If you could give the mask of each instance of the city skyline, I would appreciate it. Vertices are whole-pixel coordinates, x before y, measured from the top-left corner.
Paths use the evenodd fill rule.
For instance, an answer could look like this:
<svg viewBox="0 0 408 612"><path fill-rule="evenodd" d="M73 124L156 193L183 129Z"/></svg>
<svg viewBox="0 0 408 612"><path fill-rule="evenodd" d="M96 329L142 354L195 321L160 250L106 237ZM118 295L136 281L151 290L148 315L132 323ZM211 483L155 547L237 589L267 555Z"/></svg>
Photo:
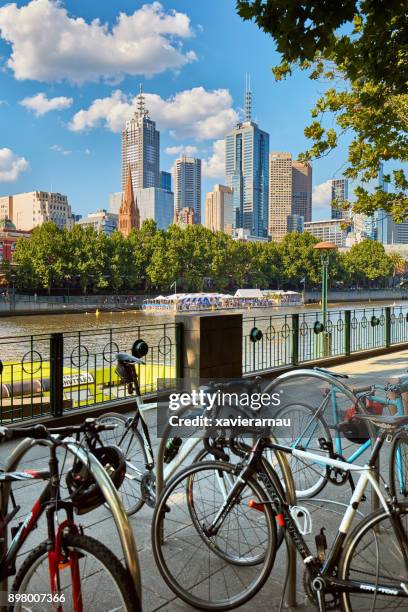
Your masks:
<svg viewBox="0 0 408 612"><path fill-rule="evenodd" d="M53 190L67 194L74 211L86 214L107 205L109 194L118 191L121 184L120 169L112 162L120 153L120 132L136 108L139 82L143 82L147 106L161 133L161 170L170 171L176 158L183 154L201 158L203 162L203 197L216 182L224 183L222 151L225 134L243 117L245 71L251 74L256 110L254 119L271 137L270 150L290 150L295 158L308 145L302 130L309 120L309 108L319 89L302 74L289 82L275 83L269 67L278 60L271 40L253 25L244 23L235 15L234 5L212 2L212 9L183 1L149 4L121 2L109 7L85 0L79 9L71 0L57 5L47 0L0 7L0 52L4 58L5 69L0 72L0 125L3 131L0 146L0 195L37 190ZM56 37L68 30L75 36L82 37L76 18L84 18L84 32L95 32L103 43L105 34L91 21L99 17L111 33L117 56L101 59L98 67L91 69L86 58L71 61L68 69L62 58L56 57L53 69L40 46L33 48L33 57L23 61L18 27L26 24L26 44L33 44L39 24L53 23ZM339 173L344 153L340 149L328 158L314 164L315 208L318 218L328 216L330 193L327 182ZM159 45L151 47L151 56L121 57L119 42L126 40L125 24L136 34L141 17L148 18L152 37ZM317 214L323 201L327 203L324 214ZM238 36L242 43L238 48L231 43ZM227 19L229 26L226 32L222 26ZM120 10L124 14L118 22Z"/></svg>

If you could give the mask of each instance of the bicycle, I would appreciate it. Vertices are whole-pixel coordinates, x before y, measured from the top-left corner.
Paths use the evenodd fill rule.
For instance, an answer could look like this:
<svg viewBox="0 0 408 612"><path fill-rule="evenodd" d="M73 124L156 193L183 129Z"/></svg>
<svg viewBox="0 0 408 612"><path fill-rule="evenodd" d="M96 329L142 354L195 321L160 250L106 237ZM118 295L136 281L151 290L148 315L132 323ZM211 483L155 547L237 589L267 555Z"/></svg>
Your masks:
<svg viewBox="0 0 408 612"><path fill-rule="evenodd" d="M371 433L365 424L357 424L352 418L356 414L382 413L385 407L389 408L391 414L405 415L401 394L404 390L399 384L371 385L349 389L342 381L348 379L348 375L337 373L321 368L311 370L299 370L281 375L266 387L264 393L271 393L280 385L302 379L304 387L311 393L312 381L325 384L325 388L317 390L323 397L316 407L310 405L303 400L290 402L277 412L276 418L290 418L292 425L291 445L309 449L320 454L327 454L333 458L340 458L349 463L355 462L372 444ZM348 480L343 473L328 468L321 462L310 465L297 458L292 457L290 461L298 499L312 498L322 491L329 480L338 485L344 484ZM347 408L342 408L341 403L345 398L349 404ZM384 392L385 396L377 395L378 391ZM346 449L344 442L345 438L349 443ZM387 397L392 393L394 397Z"/></svg>
<svg viewBox="0 0 408 612"><path fill-rule="evenodd" d="M77 612L95 609L112 609L130 612L139 612L141 607L134 583L129 573L111 551L100 542L84 534L82 529L74 520L74 511L81 514L103 503L103 496L87 465L76 458L67 473L66 480L69 495L67 499L61 498L61 482L57 449L72 446L73 439L67 436L85 435L89 451L98 457L109 471L115 485L119 486L125 471L124 460L118 449L106 447L96 448L99 433L107 427L89 419L82 425L48 429L41 425L28 428L0 428L0 438L4 440L33 438L49 448L49 470L29 470L0 473L0 481L2 488L23 480L43 480L47 484L24 521L11 530L12 538L8 548L0 560L0 580L15 575L13 585L7 597L10 609L39 611L47 608ZM48 536L46 540L34 548L16 571L17 555L45 512ZM8 526L20 509L10 492L12 510L5 516L0 516L0 526L3 537ZM67 518L59 523L59 511L65 512Z"/></svg>
<svg viewBox="0 0 408 612"><path fill-rule="evenodd" d="M153 509L156 503L156 463L149 430L144 413L146 409L141 394L136 366L145 363L139 356L117 353L117 372L123 384L127 385L129 394L134 394L135 414L129 418L117 413L107 413L98 418L98 422L103 424L116 425L115 429L103 437L103 441L108 444L115 444L121 449L125 457L127 470L125 480L119 491L122 497L123 506L129 516L138 512L145 503ZM163 478L165 482L173 475L193 452L197 453L193 460L202 459L209 452L204 448L198 448L202 441L202 435L198 433L197 437L191 437L185 440L178 436L169 437L164 453L164 471ZM252 388L258 387L259 383L258 378L251 381L239 381ZM198 412L205 410L205 405ZM140 355L140 351L135 354Z"/></svg>
<svg viewBox="0 0 408 612"><path fill-rule="evenodd" d="M272 442L267 438L259 438L252 449L242 448L245 458L240 464L234 465L218 461L196 463L179 472L166 486L155 508L152 525L152 546L155 559L162 577L175 594L194 607L206 610L227 610L242 604L255 595L264 584L273 568L276 551L275 520L294 544L304 563L306 592L309 598L321 611L341 609L346 612L354 610L381 610L392 601L406 611L408 600L408 539L407 534L408 504L399 504L387 494L383 494L376 478L376 461L385 442L400 428L408 424L408 416L358 415L357 419L378 428L378 433L367 465L361 466L301 449ZM316 538L316 555L303 538L311 531L311 516L306 508L289 506L278 475L265 458L268 449L285 453L306 461L322 463L328 467L360 475L352 493L329 554L323 528ZM228 539L228 520L244 504L265 517L268 526L267 549L257 576L249 585L240 583L239 576L232 580L234 567L217 555L210 556L210 547L195 547L194 553L180 548L180 542L188 542L197 532L189 510L192 503L196 511L196 517L208 539L223 536ZM369 483L380 500L380 508L364 518L351 530L351 525ZM232 474L233 480L225 500L213 494L218 489L210 484L219 479L229 480ZM193 501L191 495L191 481L201 483L202 487L195 487ZM249 490L258 490L258 499L249 496ZM226 580L225 572L229 573L230 581ZM398 555L397 563L392 555ZM257 489L261 481L262 490Z"/></svg>

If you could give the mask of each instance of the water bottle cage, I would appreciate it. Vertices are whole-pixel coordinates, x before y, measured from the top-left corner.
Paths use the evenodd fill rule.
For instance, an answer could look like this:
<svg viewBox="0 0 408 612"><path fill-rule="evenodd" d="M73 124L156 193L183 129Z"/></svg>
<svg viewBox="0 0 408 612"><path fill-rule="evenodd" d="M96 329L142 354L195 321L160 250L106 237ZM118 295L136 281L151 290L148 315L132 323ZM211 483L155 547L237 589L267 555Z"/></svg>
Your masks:
<svg viewBox="0 0 408 612"><path fill-rule="evenodd" d="M302 535L309 535L312 531L312 519L309 511L307 508L300 506L290 506L290 512L291 516L297 527L299 531Z"/></svg>

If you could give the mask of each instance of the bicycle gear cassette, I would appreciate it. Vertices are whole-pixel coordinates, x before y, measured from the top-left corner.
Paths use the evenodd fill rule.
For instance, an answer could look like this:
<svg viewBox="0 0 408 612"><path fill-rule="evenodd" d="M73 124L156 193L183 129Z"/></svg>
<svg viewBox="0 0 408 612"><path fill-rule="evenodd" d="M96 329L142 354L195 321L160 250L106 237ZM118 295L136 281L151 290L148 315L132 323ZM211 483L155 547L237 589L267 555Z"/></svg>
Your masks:
<svg viewBox="0 0 408 612"><path fill-rule="evenodd" d="M156 504L156 497L155 476L153 472L147 471L142 477L140 485L142 497L144 501L149 507L154 508Z"/></svg>

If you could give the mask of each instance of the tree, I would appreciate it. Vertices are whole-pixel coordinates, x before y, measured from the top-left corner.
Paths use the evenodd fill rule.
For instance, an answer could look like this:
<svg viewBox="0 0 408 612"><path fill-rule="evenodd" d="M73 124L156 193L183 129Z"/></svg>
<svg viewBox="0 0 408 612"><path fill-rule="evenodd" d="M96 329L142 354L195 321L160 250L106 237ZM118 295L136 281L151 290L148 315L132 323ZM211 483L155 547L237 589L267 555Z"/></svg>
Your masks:
<svg viewBox="0 0 408 612"><path fill-rule="evenodd" d="M407 270L407 261L400 254L395 252L396 253L389 253L388 256L392 266L392 284L395 285L395 279L397 276L402 277Z"/></svg>
<svg viewBox="0 0 408 612"><path fill-rule="evenodd" d="M303 233L293 232L286 235L281 242L280 247L282 262L282 277L298 285L300 284L302 279L305 278L310 282L314 283L319 282L321 274L321 267L319 255L313 247L318 242L316 238L307 232Z"/></svg>
<svg viewBox="0 0 408 612"><path fill-rule="evenodd" d="M279 80L291 74L296 67L307 70L311 79L323 79L334 84L317 101L312 111L312 122L305 130L305 134L314 143L300 158L306 160L326 155L338 144L339 136L350 131L353 135L349 148L348 165L343 175L362 182L355 191L356 202L352 208L370 215L379 208L392 213L398 222L408 216L408 182L403 169L398 167L384 177L389 189L376 188L371 194L366 183L378 178L381 161L405 162L408 157L408 97L407 93L408 63L406 15L408 8L408 0L341 0L337 3L330 0L311 0L304 2L293 0L237 0L237 11L244 20L255 20L258 26L273 37L282 58L281 64L273 69L275 78ZM329 119L334 113L337 130Z"/></svg>
<svg viewBox="0 0 408 612"><path fill-rule="evenodd" d="M71 278L78 277L80 285L84 294L86 294L90 286L94 287L103 286L105 265L105 249L106 241L105 237L102 233L98 233L90 226L84 227L80 225L75 225L71 231L66 231L64 235L66 244L65 252L67 277Z"/></svg>
<svg viewBox="0 0 408 612"><path fill-rule="evenodd" d="M33 229L30 240L18 239L14 257L14 263L17 264L16 276L17 276L16 282L17 286L23 288L40 286L47 289L50 295L52 287L61 282L65 275L68 268L68 264L66 238L66 232L60 229L52 222L47 222Z"/></svg>
<svg viewBox="0 0 408 612"><path fill-rule="evenodd" d="M389 276L392 272L393 267L392 260L387 256L383 245L370 239L366 239L359 243L352 246L350 250L344 255L344 265L351 278L365 283L385 278Z"/></svg>
<svg viewBox="0 0 408 612"><path fill-rule="evenodd" d="M138 285L144 283L146 288L149 283L149 276L147 272L148 267L154 252L163 234L163 230L158 230L156 222L151 219L143 221L140 230L132 230L128 238L130 244L132 249L133 266L133 274Z"/></svg>

